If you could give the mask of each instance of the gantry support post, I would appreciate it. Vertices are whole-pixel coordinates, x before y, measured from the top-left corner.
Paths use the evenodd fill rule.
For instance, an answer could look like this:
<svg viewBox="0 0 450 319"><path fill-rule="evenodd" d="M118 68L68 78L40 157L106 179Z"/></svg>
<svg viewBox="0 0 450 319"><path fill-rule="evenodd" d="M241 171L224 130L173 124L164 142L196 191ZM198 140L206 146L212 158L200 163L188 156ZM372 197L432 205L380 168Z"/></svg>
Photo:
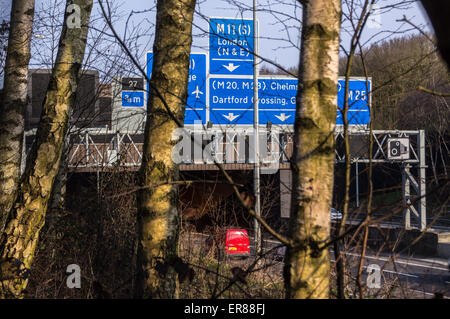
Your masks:
<svg viewBox="0 0 450 319"><path fill-rule="evenodd" d="M426 173L425 150L426 150L425 145L425 131L420 129L418 137L419 161L419 182L418 180L419 188L419 193L420 199L419 203L420 225L421 230L425 229L427 225L426 202Z"/></svg>

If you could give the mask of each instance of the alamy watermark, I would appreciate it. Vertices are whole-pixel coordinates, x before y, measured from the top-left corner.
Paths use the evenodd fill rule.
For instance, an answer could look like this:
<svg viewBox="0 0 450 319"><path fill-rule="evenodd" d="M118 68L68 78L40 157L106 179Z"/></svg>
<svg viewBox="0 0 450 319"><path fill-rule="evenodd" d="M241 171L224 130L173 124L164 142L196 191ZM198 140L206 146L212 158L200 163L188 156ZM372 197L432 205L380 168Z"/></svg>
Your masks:
<svg viewBox="0 0 450 319"><path fill-rule="evenodd" d="M81 288L81 269L79 265L75 264L71 264L67 266L66 271L68 275L66 282L67 287L72 289L75 288Z"/></svg>
<svg viewBox="0 0 450 319"><path fill-rule="evenodd" d="M66 20L67 27L70 29L79 28L81 28L81 10L79 6L75 4L71 4L67 6L66 13L69 13Z"/></svg>
<svg viewBox="0 0 450 319"><path fill-rule="evenodd" d="M178 141L172 150L172 160L177 164L234 164L255 163L255 158L259 158L261 174L274 174L278 171L280 156L279 131L275 128L268 129L264 128L259 128L259 135L257 141L255 129L251 128L235 128L231 130L224 131L220 130L205 130L201 124L195 124L193 130L188 130L184 128L177 128L172 133L172 141ZM259 143L258 154L255 154L257 147Z"/></svg>
<svg viewBox="0 0 450 319"><path fill-rule="evenodd" d="M368 275L366 280L367 286L367 287L372 289L376 288L377 289L381 288L381 269L379 265L375 264L371 264L367 267L367 271Z"/></svg>

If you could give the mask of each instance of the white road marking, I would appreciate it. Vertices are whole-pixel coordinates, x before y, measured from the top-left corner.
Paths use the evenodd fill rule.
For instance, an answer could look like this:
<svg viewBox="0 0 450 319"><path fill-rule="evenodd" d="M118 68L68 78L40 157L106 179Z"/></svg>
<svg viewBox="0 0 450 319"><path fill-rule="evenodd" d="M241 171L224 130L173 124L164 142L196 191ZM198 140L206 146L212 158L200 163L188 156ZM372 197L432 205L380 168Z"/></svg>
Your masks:
<svg viewBox="0 0 450 319"><path fill-rule="evenodd" d="M398 272L387 270L383 270L383 272L391 273L400 275L405 276L416 278L419 278L419 276L409 274Z"/></svg>
<svg viewBox="0 0 450 319"><path fill-rule="evenodd" d="M429 268L446 271L449 270L446 268L433 266L431 265L426 265L414 263L407 261L403 261L397 258L396 257L395 262L398 263L403 264L411 266L415 266L425 268ZM388 261L389 259L390 258L382 257L377 257L369 256L365 256L365 258L372 259L380 260L384 261ZM359 257L360 255L348 252L345 254Z"/></svg>

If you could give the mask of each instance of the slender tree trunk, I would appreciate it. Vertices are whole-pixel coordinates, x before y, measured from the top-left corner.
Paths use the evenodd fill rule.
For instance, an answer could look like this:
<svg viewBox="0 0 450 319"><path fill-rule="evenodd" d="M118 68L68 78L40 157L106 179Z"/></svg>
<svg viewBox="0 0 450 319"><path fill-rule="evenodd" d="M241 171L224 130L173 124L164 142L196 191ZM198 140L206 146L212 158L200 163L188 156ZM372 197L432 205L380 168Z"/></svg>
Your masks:
<svg viewBox="0 0 450 319"><path fill-rule="evenodd" d="M433 147L431 142L429 141L428 145L429 149L431 163L434 179L435 184L438 185L439 183L437 175L435 161L433 155ZM436 153L437 155L437 150Z"/></svg>
<svg viewBox="0 0 450 319"><path fill-rule="evenodd" d="M298 93L295 125L293 163L293 190L290 226L290 236L295 245L287 250L286 262L284 272L287 298L329 298L330 265L329 250L319 248L330 236L330 211L332 198L334 163L334 131L336 119L339 37L340 31L341 9L341 0L311 0L304 3L303 10L302 41Z"/></svg>
<svg viewBox="0 0 450 319"><path fill-rule="evenodd" d="M5 66L3 97L0 101L0 234L3 229L6 221L7 216L13 204L19 178L22 147L22 143L24 128L24 114L26 105L27 87L28 66L30 58L30 47L34 15L34 0L18 0L12 2L9 37Z"/></svg>
<svg viewBox="0 0 450 319"><path fill-rule="evenodd" d="M0 242L0 297L22 297L23 291L27 286L29 271L34 257L40 231L44 224L48 204L55 178L58 172L68 124L69 111L73 106L75 99L75 94L80 77L80 68L83 60L87 37L88 27L93 0L68 0L66 4L67 11L65 17L56 60L48 86L35 142L29 156L24 174L20 180L17 197L7 221L4 233ZM72 4L76 5L75 10Z"/></svg>
<svg viewBox="0 0 450 319"><path fill-rule="evenodd" d="M184 108L187 96L187 90L190 53L192 38L192 21L196 0L158 0L157 11L156 31L153 52L153 70L150 87L156 89L161 95L156 94L155 90L150 89L147 119L145 130L144 154L141 169L141 186L162 182L169 182L178 180L179 176L178 166L172 161L171 154L175 141L171 141L171 133L177 126L170 115L171 112L182 124L184 115ZM177 257L179 222L178 207L178 187L174 185L165 185L154 188L146 188L140 191L138 207L138 234L139 238L138 259L138 274L136 290L136 297L151 298L178 298L178 280L176 272L173 266ZM167 105L170 109L170 114L166 109Z"/></svg>
<svg viewBox="0 0 450 319"><path fill-rule="evenodd" d="M363 284L362 277L363 268L367 246L369 231L368 224L371 218L372 211L373 193L373 166L372 155L369 158L369 165L367 173L368 175L368 187L369 185L368 193L366 211L366 220L367 222L364 228L364 233L362 250L358 269L357 278L357 283L361 299L363 299L365 295L365 288ZM369 129L369 147L368 154L373 154L373 146L374 142L373 129L373 120L368 123ZM363 54L361 52L361 60L366 80L369 78L367 67ZM370 114L370 118L373 119L373 111L372 105L370 102L368 105ZM366 89L368 93L369 91L368 83L366 82Z"/></svg>
<svg viewBox="0 0 450 319"><path fill-rule="evenodd" d="M442 145L445 145L445 141L442 137L442 143L439 143L441 137L439 134L438 138L438 142L440 154L440 157L442 162L442 166L444 170L444 173L446 177L448 176L447 167L444 156L444 154L442 149ZM437 158L436 161L437 163Z"/></svg>
<svg viewBox="0 0 450 319"><path fill-rule="evenodd" d="M349 211L351 176L351 163L350 138L349 130L350 126L348 117L349 103L349 81L355 53L358 46L359 46L361 34L369 16L367 12L369 5L373 5L374 0L365 0L362 9L361 15L355 28L351 41L350 50L347 59L345 71L344 102L342 113L344 134L345 161L344 192L344 199L342 213L342 218L337 225L335 234L337 238L340 238L345 231L345 227ZM346 258L345 254L341 252L341 247L345 248L343 239L339 239L334 244L334 249L337 266L336 268L337 274L338 294L338 298L345 299L346 273Z"/></svg>

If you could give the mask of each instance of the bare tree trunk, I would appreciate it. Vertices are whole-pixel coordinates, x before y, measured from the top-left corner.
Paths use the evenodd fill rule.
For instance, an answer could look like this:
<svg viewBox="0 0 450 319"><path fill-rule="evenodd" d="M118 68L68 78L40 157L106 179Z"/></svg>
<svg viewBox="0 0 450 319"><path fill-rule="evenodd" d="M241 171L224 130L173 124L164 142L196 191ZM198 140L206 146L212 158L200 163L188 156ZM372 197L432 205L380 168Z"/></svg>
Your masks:
<svg viewBox="0 0 450 319"><path fill-rule="evenodd" d="M182 124L184 115L184 108L187 96L187 90L190 53L192 38L192 21L196 0L159 0L157 6L157 16L152 75L150 89L142 166L140 174L142 186L163 182L169 182L178 180L179 176L178 166L172 161L171 154L175 141L171 141L171 133L177 126L170 114L171 112ZM139 192L138 217L138 234L139 238L138 261L138 273L136 293L136 297L151 298L178 298L178 280L176 272L173 266L177 259L179 223L178 206L178 186L170 184L153 188L145 188ZM155 89L162 95L157 95ZM168 105L170 112L165 109Z"/></svg>
<svg viewBox="0 0 450 319"><path fill-rule="evenodd" d="M438 185L439 183L436 169L435 160L433 154L433 147L431 142L429 141L428 145L429 149L431 163L434 179L435 184ZM437 151L436 149L436 153L437 155Z"/></svg>
<svg viewBox="0 0 450 319"><path fill-rule="evenodd" d="M369 231L368 224L371 218L372 211L373 193L373 164L372 159L374 138L373 133L373 121L371 120L368 125L369 125L369 149L368 154L370 154L368 172L367 170L368 178L368 185L369 185L367 201L366 212L366 219L367 223L364 227L364 234L358 270L357 277L356 279L361 300L363 299L365 294L365 287L363 286L362 275L363 268L367 247ZM367 82L369 77L366 63L361 49L360 55L365 77ZM372 105L370 102L368 105L371 118L373 118L373 110ZM366 91L369 92L369 87L366 81Z"/></svg>
<svg viewBox="0 0 450 319"><path fill-rule="evenodd" d="M66 4L66 11L57 55L44 102L40 123L36 136L35 142L29 156L24 174L20 180L17 197L7 221L4 233L0 242L0 297L22 297L23 291L27 286L29 272L34 256L38 241L40 231L44 224L48 204L55 178L58 172L68 124L69 111L73 106L75 99L75 94L80 77L80 68L83 60L87 37L90 15L93 4L93 0L68 0Z"/></svg>
<svg viewBox="0 0 450 319"><path fill-rule="evenodd" d="M349 130L350 126L348 117L349 103L349 81L353 64L354 57L356 50L359 45L361 35L367 20L370 13L367 13L370 1L372 6L374 0L365 0L362 9L361 15L354 29L354 33L351 40L350 48L345 69L344 103L342 111L341 110L343 121L345 157L344 192L344 200L342 212L342 218L337 225L335 233L336 238L340 238L345 231L345 227L349 211L351 176L351 162L350 139ZM345 299L346 273L346 257L341 251L341 247L344 243L344 240L338 239L334 244L334 251L337 265L336 269L337 273L338 298Z"/></svg>
<svg viewBox="0 0 450 319"><path fill-rule="evenodd" d="M24 129L24 114L26 105L27 87L28 66L30 58L30 47L34 15L34 0L18 0L12 2L10 26L8 45L5 67L3 97L0 101L0 234L3 229L6 221L7 216L13 204L19 178L22 147L22 141Z"/></svg>
<svg viewBox="0 0 450 319"><path fill-rule="evenodd" d="M284 272L287 298L329 298L330 265L329 250L319 248L330 236L330 211L332 198L334 163L334 131L336 120L339 39L341 15L341 0L316 0L304 2L303 13L302 42L300 63L299 84L295 125L293 163L293 190L290 226L290 236L294 243L293 247L288 248Z"/></svg>
<svg viewBox="0 0 450 319"><path fill-rule="evenodd" d="M446 145L445 144L445 140L443 138L443 143L438 143L439 147L441 160L442 162L442 166L444 170L444 174L447 178L448 177L447 166L445 161L444 154L442 148L442 144ZM438 140L440 140L440 135L439 138ZM437 159L436 160L437 162Z"/></svg>

